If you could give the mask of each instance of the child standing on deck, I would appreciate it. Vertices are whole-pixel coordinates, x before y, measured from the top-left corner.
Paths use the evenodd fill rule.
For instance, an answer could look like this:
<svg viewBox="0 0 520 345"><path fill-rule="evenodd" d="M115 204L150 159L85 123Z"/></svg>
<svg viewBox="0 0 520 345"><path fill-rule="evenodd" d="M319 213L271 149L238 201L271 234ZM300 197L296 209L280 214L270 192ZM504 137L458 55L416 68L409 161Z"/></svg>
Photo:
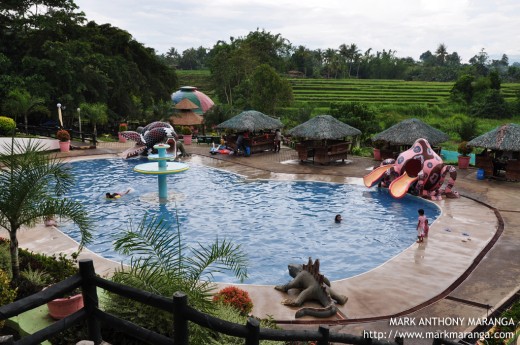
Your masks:
<svg viewBox="0 0 520 345"><path fill-rule="evenodd" d="M427 236L428 226L428 221L425 215L424 214L424 210L419 208L418 213L419 214L417 228L418 238L417 243L423 242L424 237Z"/></svg>

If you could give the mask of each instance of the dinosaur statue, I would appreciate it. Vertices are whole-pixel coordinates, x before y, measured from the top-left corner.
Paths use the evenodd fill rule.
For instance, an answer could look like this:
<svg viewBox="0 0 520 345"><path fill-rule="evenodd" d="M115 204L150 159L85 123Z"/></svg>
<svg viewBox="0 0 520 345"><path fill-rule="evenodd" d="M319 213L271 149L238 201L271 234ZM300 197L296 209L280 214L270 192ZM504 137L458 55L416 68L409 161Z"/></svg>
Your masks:
<svg viewBox="0 0 520 345"><path fill-rule="evenodd" d="M127 139L137 142L135 146L124 151L121 155L124 158L128 158L136 156L140 154L147 155L153 150L154 145L167 142L172 143L172 140L176 140L178 137L172 126L168 123L156 121L151 123L144 127L138 127L136 131L127 131L121 132L121 135ZM177 149L181 150L181 156L190 156L185 150L183 145L179 142L175 141Z"/></svg>
<svg viewBox="0 0 520 345"><path fill-rule="evenodd" d="M325 308L302 308L297 311L295 315L296 319L307 315L317 317L329 317L337 314L336 302L342 306L347 302L348 298L335 292L330 286L330 281L319 272L319 258L313 263L311 257L306 265L300 265L292 264L288 265L289 273L294 279L285 285L275 286L276 290L284 292L294 288L302 290L295 300L287 299L281 302L285 305L300 307L307 301L314 300L319 301Z"/></svg>

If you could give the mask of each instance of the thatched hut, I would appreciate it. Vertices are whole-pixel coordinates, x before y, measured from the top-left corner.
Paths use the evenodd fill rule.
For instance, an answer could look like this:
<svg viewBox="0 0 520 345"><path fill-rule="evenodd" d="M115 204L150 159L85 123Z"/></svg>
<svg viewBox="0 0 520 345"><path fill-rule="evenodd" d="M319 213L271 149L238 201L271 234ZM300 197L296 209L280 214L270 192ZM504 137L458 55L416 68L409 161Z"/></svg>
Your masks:
<svg viewBox="0 0 520 345"><path fill-rule="evenodd" d="M350 151L351 142L345 141L345 137L356 136L362 133L360 130L338 120L330 115L319 115L295 127L288 132L290 136L306 139L295 145L300 161L304 161L309 158L313 158L313 162L324 164L340 159L344 161Z"/></svg>
<svg viewBox="0 0 520 345"><path fill-rule="evenodd" d="M274 133L259 133L265 131L269 131L282 128L283 126L280 120L271 117L258 111L252 110L247 110L227 120L216 126L217 129L229 129L238 132L243 132L244 144L246 148L249 148L251 153L262 152L268 150L274 150ZM237 141L240 134L236 135L229 135L225 137L227 145L235 151L239 149Z"/></svg>
<svg viewBox="0 0 520 345"><path fill-rule="evenodd" d="M396 158L399 153L400 152L409 148L417 139L422 138L426 139L433 148L446 141L449 140L449 136L445 133L415 118L410 119L404 120L381 132L375 135L371 138L372 142L376 144L375 149L379 149L381 155L380 159L392 158ZM435 148L436 151L440 152L440 148Z"/></svg>
<svg viewBox="0 0 520 345"><path fill-rule="evenodd" d="M185 98L175 105L176 110L175 114L171 116L170 120L173 125L180 126L185 126L200 125L204 122L204 118L198 114L194 113L194 110L200 108L192 102L187 98Z"/></svg>
<svg viewBox="0 0 520 345"><path fill-rule="evenodd" d="M467 146L484 148L484 151L476 155L476 166L484 170L487 175L498 176L501 171L505 171L505 178L512 180L520 180L520 124L509 123L498 127L468 142Z"/></svg>

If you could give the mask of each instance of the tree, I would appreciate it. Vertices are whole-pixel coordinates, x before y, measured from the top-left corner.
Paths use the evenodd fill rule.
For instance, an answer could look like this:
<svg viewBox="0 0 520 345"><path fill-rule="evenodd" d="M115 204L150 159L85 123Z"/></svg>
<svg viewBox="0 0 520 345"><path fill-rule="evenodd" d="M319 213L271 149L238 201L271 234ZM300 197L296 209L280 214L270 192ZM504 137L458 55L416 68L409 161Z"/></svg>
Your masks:
<svg viewBox="0 0 520 345"><path fill-rule="evenodd" d="M106 104L98 103L91 104L87 103L81 103L80 106L81 111L93 126L93 131L96 136L97 134L97 124L104 124L108 122L107 108Z"/></svg>
<svg viewBox="0 0 520 345"><path fill-rule="evenodd" d="M446 62L446 61L448 54L446 45L444 43L440 43L435 53L437 60L439 65L443 66Z"/></svg>
<svg viewBox="0 0 520 345"><path fill-rule="evenodd" d="M33 226L48 216L56 216L68 218L78 225L82 237L81 246L89 242L91 238L89 217L82 204L69 198L60 197L73 186L73 177L70 173L69 168L58 160L55 156L41 153L42 146L31 141L26 144L20 144L13 139L11 145L4 146L5 153L0 153L0 165L4 167L0 173L0 222L0 227L5 229L9 232L10 240L10 251L13 280L19 279L20 274L18 252L18 243L17 234L22 226ZM20 154L13 154L20 151Z"/></svg>
<svg viewBox="0 0 520 345"><path fill-rule="evenodd" d="M123 268L114 274L113 281L170 298L177 291L182 291L187 294L189 304L197 310L208 313L214 310L215 304L210 300L211 293L215 287L212 281L213 274L224 270L233 272L236 277L242 280L247 277L247 258L238 245L234 245L226 241L216 240L212 245L200 245L196 248L188 248L182 241L180 230L174 231L161 219L154 217L150 219L144 218L137 227L130 226L128 230L117 238L115 242L115 249L124 255L133 257L129 269ZM163 313L158 318L156 308L133 305L128 305L128 301L114 296L109 302L108 308L111 313L131 318L143 327L153 324L153 327L145 327L171 336L172 313ZM209 343L207 339L193 343ZM140 310L139 315L135 315L136 308ZM126 303L127 307L122 307L121 303ZM130 315L121 315L126 313Z"/></svg>
<svg viewBox="0 0 520 345"><path fill-rule="evenodd" d="M362 132L361 140L364 141L380 130L376 115L374 110L366 104L357 102L335 102L331 104L330 111L330 115L347 124L358 129Z"/></svg>
<svg viewBox="0 0 520 345"><path fill-rule="evenodd" d="M42 98L36 97L32 97L26 90L20 89L15 89L8 94L8 98L4 104L3 110L16 116L22 116L24 120L25 130L26 134L28 131L28 114L39 105L41 105L45 102Z"/></svg>
<svg viewBox="0 0 520 345"><path fill-rule="evenodd" d="M277 72L273 68L266 64L262 64L256 68L252 76L251 81L252 94L251 97L251 106L256 110L263 112L267 114L274 115L277 107L289 105L293 98L291 86L287 80L280 77Z"/></svg>

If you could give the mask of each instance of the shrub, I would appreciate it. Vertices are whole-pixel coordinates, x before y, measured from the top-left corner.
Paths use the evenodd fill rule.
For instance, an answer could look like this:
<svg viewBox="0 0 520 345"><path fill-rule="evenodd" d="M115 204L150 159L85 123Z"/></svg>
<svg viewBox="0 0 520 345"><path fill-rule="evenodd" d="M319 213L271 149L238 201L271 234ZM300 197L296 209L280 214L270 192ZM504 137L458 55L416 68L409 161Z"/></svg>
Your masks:
<svg viewBox="0 0 520 345"><path fill-rule="evenodd" d="M15 121L11 118L3 116L0 116L0 135L11 135L15 129L16 125Z"/></svg>
<svg viewBox="0 0 520 345"><path fill-rule="evenodd" d="M11 303L15 298L17 293L16 289L12 289L10 286L10 281L9 276L5 271L0 269L0 305L5 305ZM0 322L0 329L4 327L5 320L1 321Z"/></svg>
<svg viewBox="0 0 520 345"><path fill-rule="evenodd" d="M62 142L66 142L70 140L70 136L69 132L63 129L61 129L57 131L56 136L57 139Z"/></svg>
<svg viewBox="0 0 520 345"><path fill-rule="evenodd" d="M233 286L229 286L221 290L214 295L213 300L217 302L220 302L226 305L229 305L237 309L240 313L244 315L248 315L251 311L253 307L253 303L249 296L248 292Z"/></svg>
<svg viewBox="0 0 520 345"><path fill-rule="evenodd" d="M466 141L464 141L459 144L457 151L464 156L466 156L470 154L473 150L473 148L469 146L468 146Z"/></svg>
<svg viewBox="0 0 520 345"><path fill-rule="evenodd" d="M184 135L191 135L192 133L191 129L190 128L186 126L182 126L181 129L181 133Z"/></svg>
<svg viewBox="0 0 520 345"><path fill-rule="evenodd" d="M119 126L119 132L127 131L128 129L128 125L125 123L121 123Z"/></svg>

